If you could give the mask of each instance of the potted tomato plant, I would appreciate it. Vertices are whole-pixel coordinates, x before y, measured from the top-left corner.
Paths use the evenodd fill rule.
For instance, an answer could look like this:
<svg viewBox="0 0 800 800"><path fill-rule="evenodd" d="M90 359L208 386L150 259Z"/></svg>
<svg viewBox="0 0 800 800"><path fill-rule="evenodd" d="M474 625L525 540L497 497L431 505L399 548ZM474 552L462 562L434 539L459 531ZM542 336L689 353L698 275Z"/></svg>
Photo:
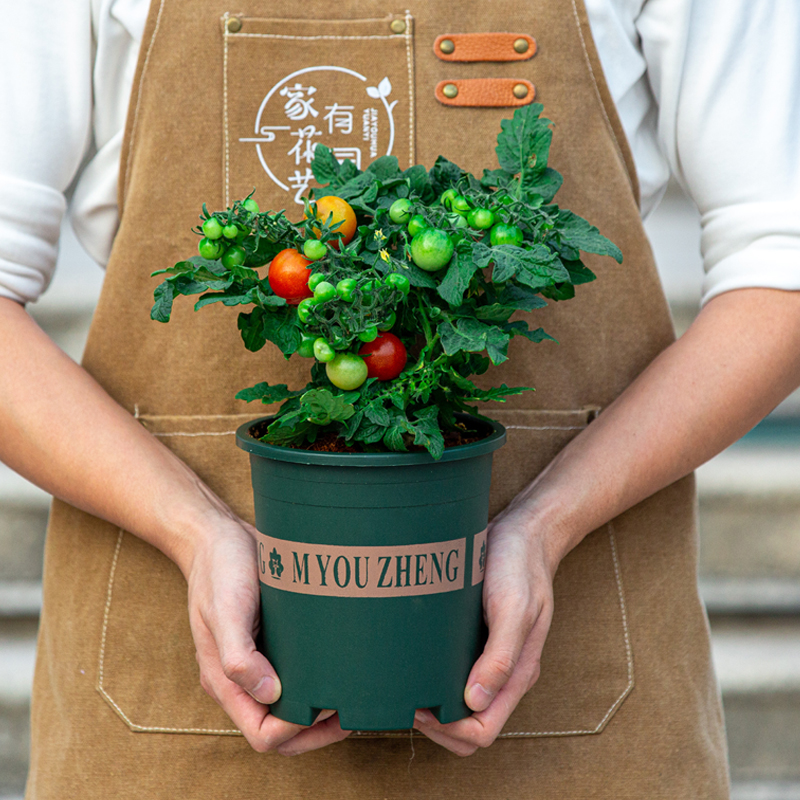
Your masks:
<svg viewBox="0 0 800 800"><path fill-rule="evenodd" d="M581 250L622 258L618 249L585 220L552 202L562 177L546 164L552 132L538 105L529 105L502 122L496 150L500 167L476 178L441 156L430 170L418 165L402 171L395 157L381 157L362 171L349 162L339 163L325 146L316 147L312 171L323 189L305 199L305 219L291 222L284 212L261 212L252 196L212 214L203 206L198 255L176 264L155 291L152 319L168 322L175 295L199 295L195 309L215 303L243 307L237 322L246 348L256 352L269 341L288 356L309 358L310 380L303 388L265 382L238 391L237 399L282 405L276 413L241 426L236 441L251 457L262 595L262 647L281 677L284 693L271 711L283 720L310 725L320 709L338 709L343 728L369 730L409 728L416 708L430 708L443 723L469 714L462 696L468 675L485 642L481 607L492 452L504 443L504 428L476 411L475 403L501 401L530 387L479 388L471 379L507 359L510 339L521 336L535 344L552 338L516 316L574 296L575 286L595 279L579 258Z"/></svg>

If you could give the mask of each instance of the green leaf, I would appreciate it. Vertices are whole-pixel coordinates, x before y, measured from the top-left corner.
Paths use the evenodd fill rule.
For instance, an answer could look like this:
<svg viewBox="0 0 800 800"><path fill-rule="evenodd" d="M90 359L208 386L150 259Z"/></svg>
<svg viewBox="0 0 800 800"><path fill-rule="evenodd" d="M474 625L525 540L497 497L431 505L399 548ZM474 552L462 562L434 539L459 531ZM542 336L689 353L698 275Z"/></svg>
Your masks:
<svg viewBox="0 0 800 800"><path fill-rule="evenodd" d="M533 387L509 387L504 383L499 387L494 387L484 390L473 387L475 390L471 396L462 398L466 402L504 402L507 397L521 394L527 391L534 391Z"/></svg>
<svg viewBox="0 0 800 800"><path fill-rule="evenodd" d="M526 171L521 182L521 188L525 196L539 195L544 203L550 203L553 199L563 183L563 177L559 172L554 169L547 167L543 172L539 173L532 171Z"/></svg>
<svg viewBox="0 0 800 800"><path fill-rule="evenodd" d="M468 287L470 282L478 267L473 261L469 250L457 250L451 260L443 280L437 287L438 294L454 308L460 306L463 302L464 294Z"/></svg>
<svg viewBox="0 0 800 800"><path fill-rule="evenodd" d="M408 169L403 173L404 177L408 180L410 192L419 196L423 202L429 203L434 199L435 195L431 181L427 171L423 165L414 165Z"/></svg>
<svg viewBox="0 0 800 800"><path fill-rule="evenodd" d="M447 320L441 323L438 328L444 350L449 356L461 351L476 352L486 350L489 357L494 364L499 364L507 359L507 349L510 336L497 326L493 325L488 325L478 320L469 318L459 318L454 324Z"/></svg>
<svg viewBox="0 0 800 800"><path fill-rule="evenodd" d="M242 338L246 348L253 352L260 350L266 344L267 338L265 334L263 322L265 313L263 309L256 307L252 312L248 313L243 312L239 314L238 321L238 327L241 333Z"/></svg>
<svg viewBox="0 0 800 800"><path fill-rule="evenodd" d="M542 295L555 301L559 301L571 299L575 297L575 291L574 286L570 283L562 283L541 289Z"/></svg>
<svg viewBox="0 0 800 800"><path fill-rule="evenodd" d="M377 178L374 172L364 172L357 175L338 188L332 193L341 198L349 201L357 198L364 194L375 182Z"/></svg>
<svg viewBox="0 0 800 800"><path fill-rule="evenodd" d="M596 275L579 260L576 261L561 259L570 276L570 282L574 285L578 285L590 282L596 280Z"/></svg>
<svg viewBox="0 0 800 800"><path fill-rule="evenodd" d="M439 409L435 406L430 406L414 412L415 422L411 423L414 434L414 444L424 446L430 453L434 459L438 460L444 452L444 440L439 423Z"/></svg>
<svg viewBox="0 0 800 800"><path fill-rule="evenodd" d="M311 168L317 182L322 185L329 185L335 188L340 182L340 176L341 168L331 149L324 145L318 144L314 151L314 157L311 163Z"/></svg>
<svg viewBox="0 0 800 800"><path fill-rule="evenodd" d="M390 426L391 419L389 413L380 401L375 401L365 408L365 413L368 419L377 425L384 427Z"/></svg>
<svg viewBox="0 0 800 800"><path fill-rule="evenodd" d="M525 311L530 311L547 306L547 302L534 290L529 287L523 285L507 284L497 296L498 303L504 305L511 306L518 310Z"/></svg>
<svg viewBox="0 0 800 800"><path fill-rule="evenodd" d="M521 283L536 289L569 280L569 274L556 254L544 245L537 244L524 248L513 245L501 245L490 248L494 267L491 280L495 283L502 283L515 278Z"/></svg>
<svg viewBox="0 0 800 800"><path fill-rule="evenodd" d="M287 307L273 309L264 313L262 324L263 333L266 339L277 345L284 355L288 356L297 351L300 345L302 337L297 318L296 311Z"/></svg>
<svg viewBox="0 0 800 800"><path fill-rule="evenodd" d="M400 173L399 164L397 157L390 155L384 155L371 162L367 168L368 171L374 173L378 179L384 182L387 180L396 176Z"/></svg>
<svg viewBox="0 0 800 800"><path fill-rule="evenodd" d="M487 306L478 307L475 314L478 319L491 322L506 322L516 309L512 306L503 305L499 303L495 303Z"/></svg>
<svg viewBox="0 0 800 800"><path fill-rule="evenodd" d="M562 240L573 247L583 251L611 257L621 264L624 256L616 245L600 233L598 229L583 218L571 211L562 208L557 214L555 230L559 233Z"/></svg>
<svg viewBox="0 0 800 800"><path fill-rule="evenodd" d="M486 187L493 188L504 188L508 186L514 178L514 174L501 169L496 170L484 170L481 180L481 184Z"/></svg>
<svg viewBox="0 0 800 800"><path fill-rule="evenodd" d="M247 388L240 391L235 395L236 399L242 400L246 402L251 402L258 400L265 404L270 404L282 401L292 397L302 395L305 390L289 390L287 384L270 385L265 382L261 382L252 387Z"/></svg>
<svg viewBox="0 0 800 800"><path fill-rule="evenodd" d="M441 194L445 189L449 188L459 180L463 174L463 170L455 164L442 156L439 156L429 172L429 176L435 195Z"/></svg>
<svg viewBox="0 0 800 800"><path fill-rule="evenodd" d="M151 310L151 319L164 323L168 322L170 318L174 298L173 285L168 281L164 281L154 290L154 298L155 302Z"/></svg>
<svg viewBox="0 0 800 800"><path fill-rule="evenodd" d="M327 389L313 389L305 392L300 399L301 406L307 416L308 421L320 426L325 426L337 421L346 421L356 413L352 404L345 401L342 396L335 395Z"/></svg>
<svg viewBox="0 0 800 800"><path fill-rule="evenodd" d="M539 102L518 108L511 119L501 120L501 132L498 136L496 151L499 165L504 170L515 175L522 173L521 180L523 184L534 176L543 173L546 167L552 138L551 121L540 117L543 107Z"/></svg>
<svg viewBox="0 0 800 800"><path fill-rule="evenodd" d="M545 332L541 327L533 330L529 328L527 322L520 320L507 323L503 329L513 336L521 335L535 343L539 343L546 340L555 342L558 341Z"/></svg>
<svg viewBox="0 0 800 800"><path fill-rule="evenodd" d="M383 441L389 450L397 452L406 452L407 450L403 436L404 432L404 428L398 425L396 425L388 429L383 436Z"/></svg>

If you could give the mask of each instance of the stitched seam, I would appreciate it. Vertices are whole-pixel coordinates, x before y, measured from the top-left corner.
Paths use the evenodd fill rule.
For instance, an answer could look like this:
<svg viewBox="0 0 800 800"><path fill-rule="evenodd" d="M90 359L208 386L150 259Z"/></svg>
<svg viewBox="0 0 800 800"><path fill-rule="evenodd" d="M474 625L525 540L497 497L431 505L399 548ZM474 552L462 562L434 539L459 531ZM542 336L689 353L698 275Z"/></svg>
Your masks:
<svg viewBox="0 0 800 800"><path fill-rule="evenodd" d="M159 437L189 437L212 436L224 436L233 435L237 432L233 429L232 431L216 432L167 432L153 433L152 435Z"/></svg>
<svg viewBox="0 0 800 800"><path fill-rule="evenodd" d="M530 430L534 431L547 430L582 430L589 426L585 425L573 426L532 426L510 425L505 425L506 430Z"/></svg>
<svg viewBox="0 0 800 800"><path fill-rule="evenodd" d="M197 733L223 735L242 735L240 731L233 729L174 728L168 727L138 725L131 720L109 694L103 685L104 677L104 662L108 628L113 594L113 588L124 531L120 528L118 535L108 582L106 602L104 612L99 662L97 690L131 729L140 732L173 733Z"/></svg>
<svg viewBox="0 0 800 800"><path fill-rule="evenodd" d="M223 102L224 160L223 166L225 177L225 201L226 207L230 205L229 196L229 165L230 161L229 152L229 144L230 140L229 133L228 108L228 42L229 34L227 26L228 11L223 15Z"/></svg>
<svg viewBox="0 0 800 800"><path fill-rule="evenodd" d="M134 149L134 145L138 121L138 116L146 73L156 37L160 27L165 0L161 0L155 26L151 38L139 80L136 105L134 111L134 116L131 129L131 133L126 166L124 192L128 191Z"/></svg>
<svg viewBox="0 0 800 800"><path fill-rule="evenodd" d="M406 34L405 32L407 62L409 82L409 167L413 166L415 153L415 132L414 127L415 123L414 116L415 103L414 84L414 65L412 55L411 23L412 18L408 9L405 13L406 25Z"/></svg>
<svg viewBox="0 0 800 800"><path fill-rule="evenodd" d="M599 89L596 78L587 49L576 5L576 0L572 0L573 15L575 20L587 68L589 72L596 97L603 117L621 163L632 192L635 195L633 182L629 173L626 162L612 125L605 108ZM634 198L638 207L639 200L638 196Z"/></svg>

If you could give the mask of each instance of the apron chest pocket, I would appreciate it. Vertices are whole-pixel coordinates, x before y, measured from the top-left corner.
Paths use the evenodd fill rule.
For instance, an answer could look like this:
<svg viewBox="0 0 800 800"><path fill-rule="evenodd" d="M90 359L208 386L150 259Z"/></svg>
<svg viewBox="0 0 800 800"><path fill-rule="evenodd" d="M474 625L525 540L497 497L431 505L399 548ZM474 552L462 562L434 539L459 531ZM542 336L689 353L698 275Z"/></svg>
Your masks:
<svg viewBox="0 0 800 800"><path fill-rule="evenodd" d="M109 578L100 655L99 691L130 728L137 732L234 735L239 733L223 711L201 690L186 606L186 585L178 569L157 550L128 533L120 532ZM555 580L555 616L544 651L540 680L512 715L501 737L507 738L580 735L600 732L633 688L633 659L627 627L623 588L613 531L610 525L590 534L562 563ZM143 424L187 463L244 519L253 520L248 456L235 446L234 431L254 414L216 417L143 417ZM526 411L493 409L493 413L508 429L508 444L495 453L492 508L495 514L588 423L593 411Z"/></svg>

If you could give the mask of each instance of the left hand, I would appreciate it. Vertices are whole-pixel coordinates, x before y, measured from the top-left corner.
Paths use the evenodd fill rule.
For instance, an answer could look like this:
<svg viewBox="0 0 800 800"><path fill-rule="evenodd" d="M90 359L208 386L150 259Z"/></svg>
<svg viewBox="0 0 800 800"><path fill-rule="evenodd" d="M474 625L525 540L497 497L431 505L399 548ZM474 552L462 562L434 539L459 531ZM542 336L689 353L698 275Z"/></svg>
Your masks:
<svg viewBox="0 0 800 800"><path fill-rule="evenodd" d="M540 658L553 615L553 595L552 584L557 562L547 554L542 538L532 534L521 503L512 505L492 522L488 531L487 561L483 597L484 612L489 631L489 637L483 653L471 670L465 692L466 703L475 713L464 719L445 725L438 723L430 710L416 711L415 727L432 740L458 755L467 756L493 743L521 699L533 686L540 674Z"/></svg>

